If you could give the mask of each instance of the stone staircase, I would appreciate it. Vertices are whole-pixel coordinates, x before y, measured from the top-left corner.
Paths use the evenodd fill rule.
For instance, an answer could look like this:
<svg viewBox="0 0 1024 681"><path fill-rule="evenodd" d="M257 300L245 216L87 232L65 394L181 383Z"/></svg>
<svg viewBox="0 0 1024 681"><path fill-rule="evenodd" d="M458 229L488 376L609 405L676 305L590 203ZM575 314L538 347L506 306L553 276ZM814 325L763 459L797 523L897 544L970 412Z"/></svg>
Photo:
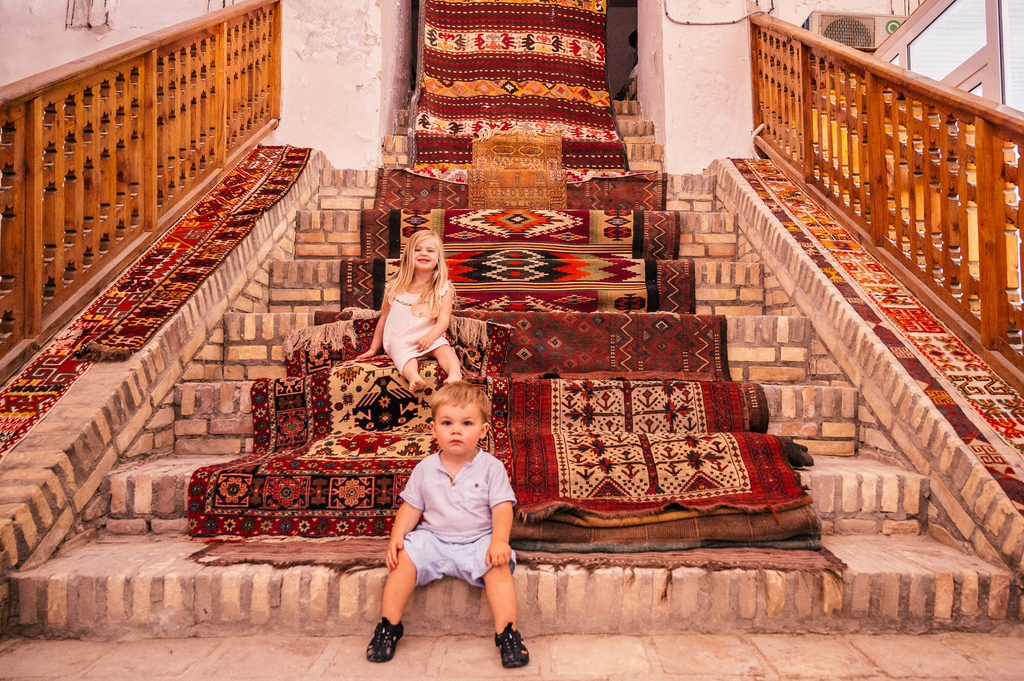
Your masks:
<svg viewBox="0 0 1024 681"><path fill-rule="evenodd" d="M759 632L920 632L938 630L992 631L1010 627L1016 617L1020 591L1009 569L964 550L935 504L930 477L908 469L884 419L874 412L829 352L809 318L798 316L778 277L764 267L731 214L723 213L714 176L670 176L667 208L680 211L686 228L679 255L696 259L698 312L728 315L729 361L733 379L763 382L772 417L770 430L808 445L816 466L798 474L815 499L827 549L847 566L845 570L787 568L766 552L759 567L630 566L626 558L599 568L523 566L515 573L522 629L532 635L560 633ZM250 388L254 379L284 376L281 342L291 331L311 325L314 309L340 309L339 259L359 255L360 210L372 206L376 172L324 170L319 191L295 214L293 248L284 248L241 294L184 371L170 396L144 427L150 450L107 474L79 532L49 562L11 574L10 631L20 635L50 637L147 637L258 634L368 634L378 616L386 569L336 570L326 566L216 565L189 558L205 545L187 537L186 490L193 469L230 460L252 450ZM490 630L489 606L479 591L447 578L417 592L406 612L409 633L479 634ZM618 119L633 160L660 167L661 151L638 111L622 109ZM400 137L387 142L401 166Z"/></svg>

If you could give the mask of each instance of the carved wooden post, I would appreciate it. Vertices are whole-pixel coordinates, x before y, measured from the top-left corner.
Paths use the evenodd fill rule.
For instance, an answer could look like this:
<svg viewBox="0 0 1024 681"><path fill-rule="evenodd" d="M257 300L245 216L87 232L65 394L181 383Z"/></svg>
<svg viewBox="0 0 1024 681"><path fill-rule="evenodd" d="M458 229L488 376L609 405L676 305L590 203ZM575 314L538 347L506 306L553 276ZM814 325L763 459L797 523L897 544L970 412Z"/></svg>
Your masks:
<svg viewBox="0 0 1024 681"><path fill-rule="evenodd" d="M270 71L269 86L271 90L270 117L279 120L281 116L282 82L282 58L283 36L283 7L281 2L278 2L271 7L273 12L270 55ZM758 126L756 112L754 126ZM752 71L756 68L752 61Z"/></svg>
<svg viewBox="0 0 1024 681"><path fill-rule="evenodd" d="M152 231L156 229L158 217L157 189L158 185L157 170L158 161L157 124L157 54L155 48L146 53L143 58L143 71L141 75L142 160L141 177L142 184L141 201L141 217L144 231Z"/></svg>
<svg viewBox="0 0 1024 681"><path fill-rule="evenodd" d="M799 76L801 92L801 145L803 177L808 184L813 183L815 160L813 145L813 135L814 123L812 109L813 94L812 77L813 70L811 62L812 56L812 51L811 47L800 42L800 71Z"/></svg>
<svg viewBox="0 0 1024 681"><path fill-rule="evenodd" d="M883 142L885 138L884 125L885 109L883 87L877 76L868 71L866 80L868 108L867 140L870 202L870 232L874 246L881 246L885 240L888 218L888 181Z"/></svg>
<svg viewBox="0 0 1024 681"><path fill-rule="evenodd" d="M979 115L975 120L975 133L979 240L980 278L979 294L981 307L981 332L982 342L986 348L993 349L998 348L1000 339L1005 339L1008 323L1005 277L1007 261L1004 236L1005 220L1002 193L1002 150L997 146L991 125Z"/></svg>
<svg viewBox="0 0 1024 681"><path fill-rule="evenodd" d="M38 334L42 329L43 288L43 162L43 104L40 96L35 96L26 103L25 110L26 132L24 140L25 185L24 198L25 220L24 224L23 263L24 301L23 305L24 325L24 338L30 338Z"/></svg>
<svg viewBox="0 0 1024 681"><path fill-rule="evenodd" d="M230 118L232 106L228 89L227 41L228 31L227 20L219 23L216 48L216 71L215 75L217 94L215 104L216 118L219 122L216 132L215 147L218 167L225 167L227 162L231 122Z"/></svg>

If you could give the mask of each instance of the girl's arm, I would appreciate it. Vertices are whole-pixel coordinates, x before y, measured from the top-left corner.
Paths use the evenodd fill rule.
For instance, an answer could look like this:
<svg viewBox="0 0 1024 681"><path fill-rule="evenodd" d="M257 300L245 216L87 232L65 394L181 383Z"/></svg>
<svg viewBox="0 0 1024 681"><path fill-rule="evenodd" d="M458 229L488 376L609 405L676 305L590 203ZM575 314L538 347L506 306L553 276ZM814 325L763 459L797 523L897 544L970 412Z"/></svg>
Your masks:
<svg viewBox="0 0 1024 681"><path fill-rule="evenodd" d="M444 334L448 327L451 317L453 306L455 291L453 286L449 283L447 292L442 297L440 303L440 311L435 324L417 343L417 351L424 352L439 338Z"/></svg>
<svg viewBox="0 0 1024 681"><path fill-rule="evenodd" d="M404 536L415 528L423 512L407 502L403 502L396 515L387 551L386 562L389 570L394 570L398 564L398 552L404 548Z"/></svg>
<svg viewBox="0 0 1024 681"><path fill-rule="evenodd" d="M373 338L369 349L365 352L359 355L356 359L361 360L367 359L376 355L381 350L383 334L385 320L391 308L389 302L385 299L382 308L380 316L377 321Z"/></svg>

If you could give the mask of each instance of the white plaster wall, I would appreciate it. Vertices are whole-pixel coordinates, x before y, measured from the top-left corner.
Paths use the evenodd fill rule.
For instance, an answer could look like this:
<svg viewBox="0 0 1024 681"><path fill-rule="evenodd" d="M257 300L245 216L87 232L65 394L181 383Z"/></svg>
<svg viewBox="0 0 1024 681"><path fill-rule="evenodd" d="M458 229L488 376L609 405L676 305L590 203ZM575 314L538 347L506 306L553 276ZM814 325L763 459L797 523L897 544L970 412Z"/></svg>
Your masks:
<svg viewBox="0 0 1024 681"><path fill-rule="evenodd" d="M640 70L640 98L644 116L656 123L658 141L664 145L667 171L671 173L699 173L715 159L730 156L749 157L752 153L752 108L750 88L749 29L745 21L726 26L680 25L671 21L698 23L728 22L743 17L748 11L746 0L650 0L641 4L639 20ZM656 35L660 25L661 41Z"/></svg>
<svg viewBox="0 0 1024 681"><path fill-rule="evenodd" d="M408 39L396 37L408 31L409 11L407 0L286 0L284 7L282 123L266 143L310 146L324 151L335 167L363 169L380 166L382 136L393 131L395 109L403 105L403 88L408 89L408 73L399 65L408 59ZM0 85L7 84L206 13L209 5L215 10L234 0L105 0L106 25L91 29L65 29L67 0L0 0ZM93 0L95 8L103 5L103 0Z"/></svg>
<svg viewBox="0 0 1024 681"><path fill-rule="evenodd" d="M382 6L382 35L384 48L382 52L382 104L380 108L380 127L382 136L394 133L395 129L397 110L407 107L411 96L412 65L416 57L412 50L411 33L411 3L407 0L385 0Z"/></svg>
<svg viewBox="0 0 1024 681"><path fill-rule="evenodd" d="M207 0L165 0L161 2L150 0L107 0L107 24L95 29L65 29L67 0L0 0L0 85L4 85L30 76L177 23L197 17L207 12ZM93 0L101 5L103 0Z"/></svg>
<svg viewBox="0 0 1024 681"><path fill-rule="evenodd" d="M769 11L772 16L801 26L812 11L840 12L862 14L874 14L907 15L923 2L923 0L761 0L757 3L762 10Z"/></svg>
<svg viewBox="0 0 1024 681"><path fill-rule="evenodd" d="M269 136L268 143L309 146L322 150L336 168L366 169L379 167L381 161L383 76L383 54L384 46L382 2L391 3L395 0L288 0L284 5L282 113L280 126ZM388 44L387 49L392 50L398 46Z"/></svg>

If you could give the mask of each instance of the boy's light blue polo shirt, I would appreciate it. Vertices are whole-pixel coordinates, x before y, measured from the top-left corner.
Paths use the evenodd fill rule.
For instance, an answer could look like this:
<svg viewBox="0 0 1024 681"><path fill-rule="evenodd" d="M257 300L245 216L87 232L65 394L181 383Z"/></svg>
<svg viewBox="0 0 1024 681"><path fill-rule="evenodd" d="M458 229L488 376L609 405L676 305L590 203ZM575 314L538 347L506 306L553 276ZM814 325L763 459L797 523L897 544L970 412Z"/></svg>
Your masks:
<svg viewBox="0 0 1024 681"><path fill-rule="evenodd" d="M412 506L423 511L421 522L417 529L426 529L443 541L450 543L471 543L492 532L491 508L504 501L517 502L504 465L497 458L480 449L476 456L461 469L453 480L442 464L438 453L430 454L415 467L400 497Z"/></svg>

